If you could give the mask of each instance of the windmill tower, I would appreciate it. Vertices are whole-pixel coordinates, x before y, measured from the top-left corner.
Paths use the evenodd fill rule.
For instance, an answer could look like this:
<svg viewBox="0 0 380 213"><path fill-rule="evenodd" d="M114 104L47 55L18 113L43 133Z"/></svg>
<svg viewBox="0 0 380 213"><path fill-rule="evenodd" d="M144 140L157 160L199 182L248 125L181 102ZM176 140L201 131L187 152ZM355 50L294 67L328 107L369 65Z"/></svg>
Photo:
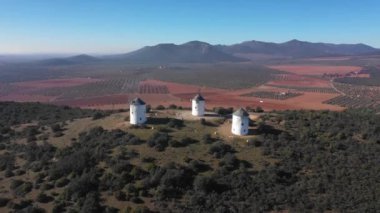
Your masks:
<svg viewBox="0 0 380 213"><path fill-rule="evenodd" d="M200 91L192 100L192 115L195 116L204 116L205 110L205 99L201 96Z"/></svg>
<svg viewBox="0 0 380 213"><path fill-rule="evenodd" d="M147 119L146 118L146 105L144 101L143 101L139 98L134 98L130 103L130 124L137 125L141 125L145 123Z"/></svg>
<svg viewBox="0 0 380 213"><path fill-rule="evenodd" d="M246 110L242 109L244 108L240 108L232 114L232 123L231 132L235 135L246 135L248 134L249 120L249 115Z"/></svg>

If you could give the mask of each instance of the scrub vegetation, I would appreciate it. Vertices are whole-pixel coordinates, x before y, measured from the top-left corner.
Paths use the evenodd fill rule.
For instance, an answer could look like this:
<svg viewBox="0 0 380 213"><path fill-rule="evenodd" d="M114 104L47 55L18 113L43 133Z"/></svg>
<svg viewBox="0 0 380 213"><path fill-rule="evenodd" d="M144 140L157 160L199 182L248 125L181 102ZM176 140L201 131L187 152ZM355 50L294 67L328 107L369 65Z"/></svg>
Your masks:
<svg viewBox="0 0 380 213"><path fill-rule="evenodd" d="M370 110L358 109L341 112L321 111L289 111L262 113L259 119L250 123L255 133L244 138L226 138L216 134L220 125L229 121L223 118L207 121L189 121L172 118L158 117L150 120L145 127L118 127L110 121L124 112L105 112L35 104L2 103L0 110L0 187L0 210L19 212L208 212L265 212L285 210L299 212L376 212L379 207L380 186L378 181L380 172L380 123L379 115ZM78 134L72 134L75 123L88 122L88 127ZM70 133L71 142L61 146L51 142ZM109 122L107 128L100 125Z"/></svg>

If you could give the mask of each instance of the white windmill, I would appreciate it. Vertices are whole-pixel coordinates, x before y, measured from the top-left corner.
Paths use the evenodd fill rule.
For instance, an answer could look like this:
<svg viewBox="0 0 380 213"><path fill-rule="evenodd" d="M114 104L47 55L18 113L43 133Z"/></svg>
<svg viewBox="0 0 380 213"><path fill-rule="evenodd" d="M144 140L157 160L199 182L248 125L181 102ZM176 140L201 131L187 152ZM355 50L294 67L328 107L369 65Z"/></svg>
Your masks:
<svg viewBox="0 0 380 213"><path fill-rule="evenodd" d="M143 101L139 98L134 98L130 103L130 124L137 125L141 125L145 123L147 119L146 118L146 105L144 101Z"/></svg>
<svg viewBox="0 0 380 213"><path fill-rule="evenodd" d="M205 110L205 100L201 95L199 92L192 100L192 115L195 116L204 116Z"/></svg>
<svg viewBox="0 0 380 213"><path fill-rule="evenodd" d="M247 111L242 108L240 108L232 114L232 125L231 132L235 135L246 135L248 134L249 120L249 115Z"/></svg>

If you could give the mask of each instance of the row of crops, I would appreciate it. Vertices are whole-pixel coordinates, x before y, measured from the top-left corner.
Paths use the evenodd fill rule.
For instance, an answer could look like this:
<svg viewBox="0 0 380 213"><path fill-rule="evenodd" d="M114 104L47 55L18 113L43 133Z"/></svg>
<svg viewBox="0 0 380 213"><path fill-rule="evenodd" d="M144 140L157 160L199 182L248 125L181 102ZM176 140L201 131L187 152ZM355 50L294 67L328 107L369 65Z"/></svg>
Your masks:
<svg viewBox="0 0 380 213"><path fill-rule="evenodd" d="M262 91L258 91L256 92L248 93L241 96L251 97L255 97L267 99L282 100L284 100L302 95L302 93L281 92L280 92Z"/></svg>
<svg viewBox="0 0 380 213"><path fill-rule="evenodd" d="M264 84L273 79L272 75L282 73L281 71L273 70L266 67L247 63L213 63L211 64L188 64L155 71L150 73L150 78L160 80L177 83L197 85L203 87L208 87L226 89L235 89L250 88Z"/></svg>
<svg viewBox="0 0 380 213"><path fill-rule="evenodd" d="M369 74L370 77L368 78L359 78L348 76L350 77L338 78L333 81L338 82L352 85L365 86L380 86L380 67L376 66L368 66L370 67L365 67L364 69L360 71L360 74Z"/></svg>
<svg viewBox="0 0 380 213"><path fill-rule="evenodd" d="M336 83L335 81L334 85L337 89L341 91L348 96L353 97L362 98L360 97L376 101L380 101L380 87L374 86L355 85L340 83Z"/></svg>
<svg viewBox="0 0 380 213"><path fill-rule="evenodd" d="M378 109L380 106L380 87L372 86L354 85L334 82L334 85L337 89L345 94L334 98L327 101L324 103L330 104L337 105L348 108L371 108Z"/></svg>
<svg viewBox="0 0 380 213"><path fill-rule="evenodd" d="M268 86L285 89L294 90L304 92L322 93L337 93L335 89L327 87L299 87L295 86L279 85L268 84Z"/></svg>
<svg viewBox="0 0 380 213"><path fill-rule="evenodd" d="M85 98L98 96L102 96L115 94L128 93L134 93L138 91L140 79L134 78L119 78L117 79L113 79L95 82L73 87L65 88L52 88L47 90L39 91L41 94L49 96L57 96L61 99Z"/></svg>
<svg viewBox="0 0 380 213"><path fill-rule="evenodd" d="M380 105L380 103L376 101L363 97L352 97L344 95L340 95L342 96L339 96L324 102L324 103L329 104L336 105L348 108L378 108Z"/></svg>
<svg viewBox="0 0 380 213"><path fill-rule="evenodd" d="M298 81L303 80L306 78L304 77L299 75L291 74L276 74L272 75L273 79L277 81Z"/></svg>
<svg viewBox="0 0 380 213"><path fill-rule="evenodd" d="M111 95L120 94L136 93L145 94L169 94L168 86L162 85L140 84L143 79L139 78L124 77L122 78L117 78L84 84L79 86L69 87L52 88L44 90L40 90L35 93L39 94L43 94L42 95L59 97L58 100L66 100L83 98L87 98Z"/></svg>
<svg viewBox="0 0 380 213"><path fill-rule="evenodd" d="M155 85L147 84L143 84L139 86L139 93L142 94L168 94L169 92L168 87L164 85Z"/></svg>

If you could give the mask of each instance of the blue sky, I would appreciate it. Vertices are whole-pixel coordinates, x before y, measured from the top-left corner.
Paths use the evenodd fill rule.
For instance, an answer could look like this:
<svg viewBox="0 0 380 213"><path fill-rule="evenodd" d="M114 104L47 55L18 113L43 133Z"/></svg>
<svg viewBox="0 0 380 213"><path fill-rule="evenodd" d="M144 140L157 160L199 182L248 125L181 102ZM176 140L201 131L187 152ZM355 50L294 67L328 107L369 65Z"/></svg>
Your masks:
<svg viewBox="0 0 380 213"><path fill-rule="evenodd" d="M230 44L248 40L257 40L279 42L295 39L317 42L352 43L364 43L380 48L380 1L372 0L268 0L264 1L242 0L70 0L0 0L0 53L118 53L127 52L148 45L153 45L159 43L182 43L192 40L199 40L208 42L212 44Z"/></svg>

